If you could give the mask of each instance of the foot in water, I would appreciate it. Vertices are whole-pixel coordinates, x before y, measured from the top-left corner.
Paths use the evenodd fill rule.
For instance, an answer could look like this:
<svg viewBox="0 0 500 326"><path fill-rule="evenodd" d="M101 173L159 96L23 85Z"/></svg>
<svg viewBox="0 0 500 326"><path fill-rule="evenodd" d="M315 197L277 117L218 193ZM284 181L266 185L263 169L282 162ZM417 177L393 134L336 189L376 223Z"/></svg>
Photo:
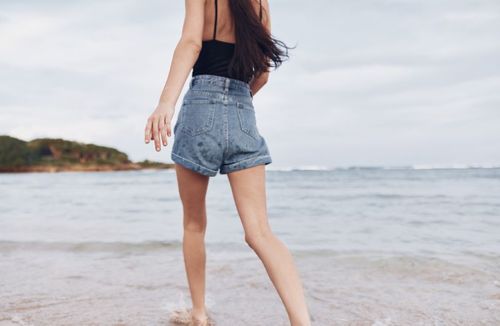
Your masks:
<svg viewBox="0 0 500 326"><path fill-rule="evenodd" d="M177 309L171 312L169 320L171 323L183 325L194 326L215 326L214 322L208 314L201 318L196 316L192 316L191 309L187 309L183 308L184 309Z"/></svg>

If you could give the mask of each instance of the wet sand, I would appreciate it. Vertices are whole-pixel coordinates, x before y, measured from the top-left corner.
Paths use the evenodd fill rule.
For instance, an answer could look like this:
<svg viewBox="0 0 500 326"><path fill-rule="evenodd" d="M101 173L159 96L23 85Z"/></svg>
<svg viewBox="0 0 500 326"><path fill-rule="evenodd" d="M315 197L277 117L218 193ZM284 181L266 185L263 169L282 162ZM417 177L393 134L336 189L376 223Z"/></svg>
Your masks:
<svg viewBox="0 0 500 326"><path fill-rule="evenodd" d="M190 306L189 295L183 267L180 245L160 246L153 250L139 246L125 250L109 246L84 246L70 252L56 246L43 246L39 249L12 244L2 246L0 267L2 274L0 308L0 325L169 325L167 315L172 309ZM451 257L447 259L421 256L393 256L378 252L292 251L304 283L307 298L315 325L500 325L500 257ZM215 245L207 247L207 304L218 325L287 325L286 313L260 262L250 249L242 246L228 250Z"/></svg>

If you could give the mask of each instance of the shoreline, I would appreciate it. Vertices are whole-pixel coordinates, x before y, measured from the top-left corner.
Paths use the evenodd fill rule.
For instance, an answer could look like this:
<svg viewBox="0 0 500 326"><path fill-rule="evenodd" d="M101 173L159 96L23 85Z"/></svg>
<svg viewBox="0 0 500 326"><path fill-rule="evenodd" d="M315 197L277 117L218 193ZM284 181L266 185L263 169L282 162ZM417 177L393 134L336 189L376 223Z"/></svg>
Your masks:
<svg viewBox="0 0 500 326"><path fill-rule="evenodd" d="M168 316L175 309L189 306L190 296L185 277L181 249L177 247L131 249L107 247L70 250L3 250L4 257L0 263L5 281L4 291L8 294L1 298L0 322L45 325L80 324L118 325L169 325ZM325 257L321 252L299 253L292 251L305 291L306 298L315 322L319 325L390 325L441 324L492 325L498 318L499 300L495 263L498 259L484 259L480 257L472 264L468 262L409 256L382 257L371 253L347 255L341 253ZM207 306L219 326L253 324L286 325L286 313L259 260L248 247L243 251L211 251L206 273L210 277L206 291ZM248 298L258 303L248 310ZM241 289L241 294L235 293L234 288Z"/></svg>
<svg viewBox="0 0 500 326"><path fill-rule="evenodd" d="M173 169L175 164L155 165L142 165L138 163L129 163L131 164L107 165L82 165L60 166L39 165L37 166L27 166L3 168L0 168L0 174L5 173L46 173L69 172L100 172L123 171L130 171L151 169L156 170Z"/></svg>

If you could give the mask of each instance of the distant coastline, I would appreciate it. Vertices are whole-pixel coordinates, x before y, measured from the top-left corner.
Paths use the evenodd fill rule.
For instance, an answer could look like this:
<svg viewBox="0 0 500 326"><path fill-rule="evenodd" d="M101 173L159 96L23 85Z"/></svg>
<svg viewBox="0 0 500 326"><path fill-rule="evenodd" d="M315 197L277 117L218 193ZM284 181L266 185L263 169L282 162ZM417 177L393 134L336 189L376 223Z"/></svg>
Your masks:
<svg viewBox="0 0 500 326"><path fill-rule="evenodd" d="M128 155L114 148L79 142L66 140L59 138L40 138L29 141L25 141L14 137L4 135L0 135L0 173L35 172L53 172L76 171L80 172L91 171L117 171L151 169L169 169L174 167L174 163L165 163L146 160L138 162L134 162L129 159Z"/></svg>

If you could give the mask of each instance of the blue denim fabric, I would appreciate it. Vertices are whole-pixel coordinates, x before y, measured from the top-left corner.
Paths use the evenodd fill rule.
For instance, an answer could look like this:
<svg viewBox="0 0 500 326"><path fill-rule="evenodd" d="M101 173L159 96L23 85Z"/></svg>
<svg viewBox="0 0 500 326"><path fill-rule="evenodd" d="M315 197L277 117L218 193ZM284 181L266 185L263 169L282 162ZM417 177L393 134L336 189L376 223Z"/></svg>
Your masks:
<svg viewBox="0 0 500 326"><path fill-rule="evenodd" d="M223 174L263 164L270 164L272 160L265 140L257 128L255 111L253 105L249 84L240 80L214 75L203 74L192 77L188 90L184 96L174 128L174 141L171 156L173 161L206 176L215 176L219 170Z"/></svg>

